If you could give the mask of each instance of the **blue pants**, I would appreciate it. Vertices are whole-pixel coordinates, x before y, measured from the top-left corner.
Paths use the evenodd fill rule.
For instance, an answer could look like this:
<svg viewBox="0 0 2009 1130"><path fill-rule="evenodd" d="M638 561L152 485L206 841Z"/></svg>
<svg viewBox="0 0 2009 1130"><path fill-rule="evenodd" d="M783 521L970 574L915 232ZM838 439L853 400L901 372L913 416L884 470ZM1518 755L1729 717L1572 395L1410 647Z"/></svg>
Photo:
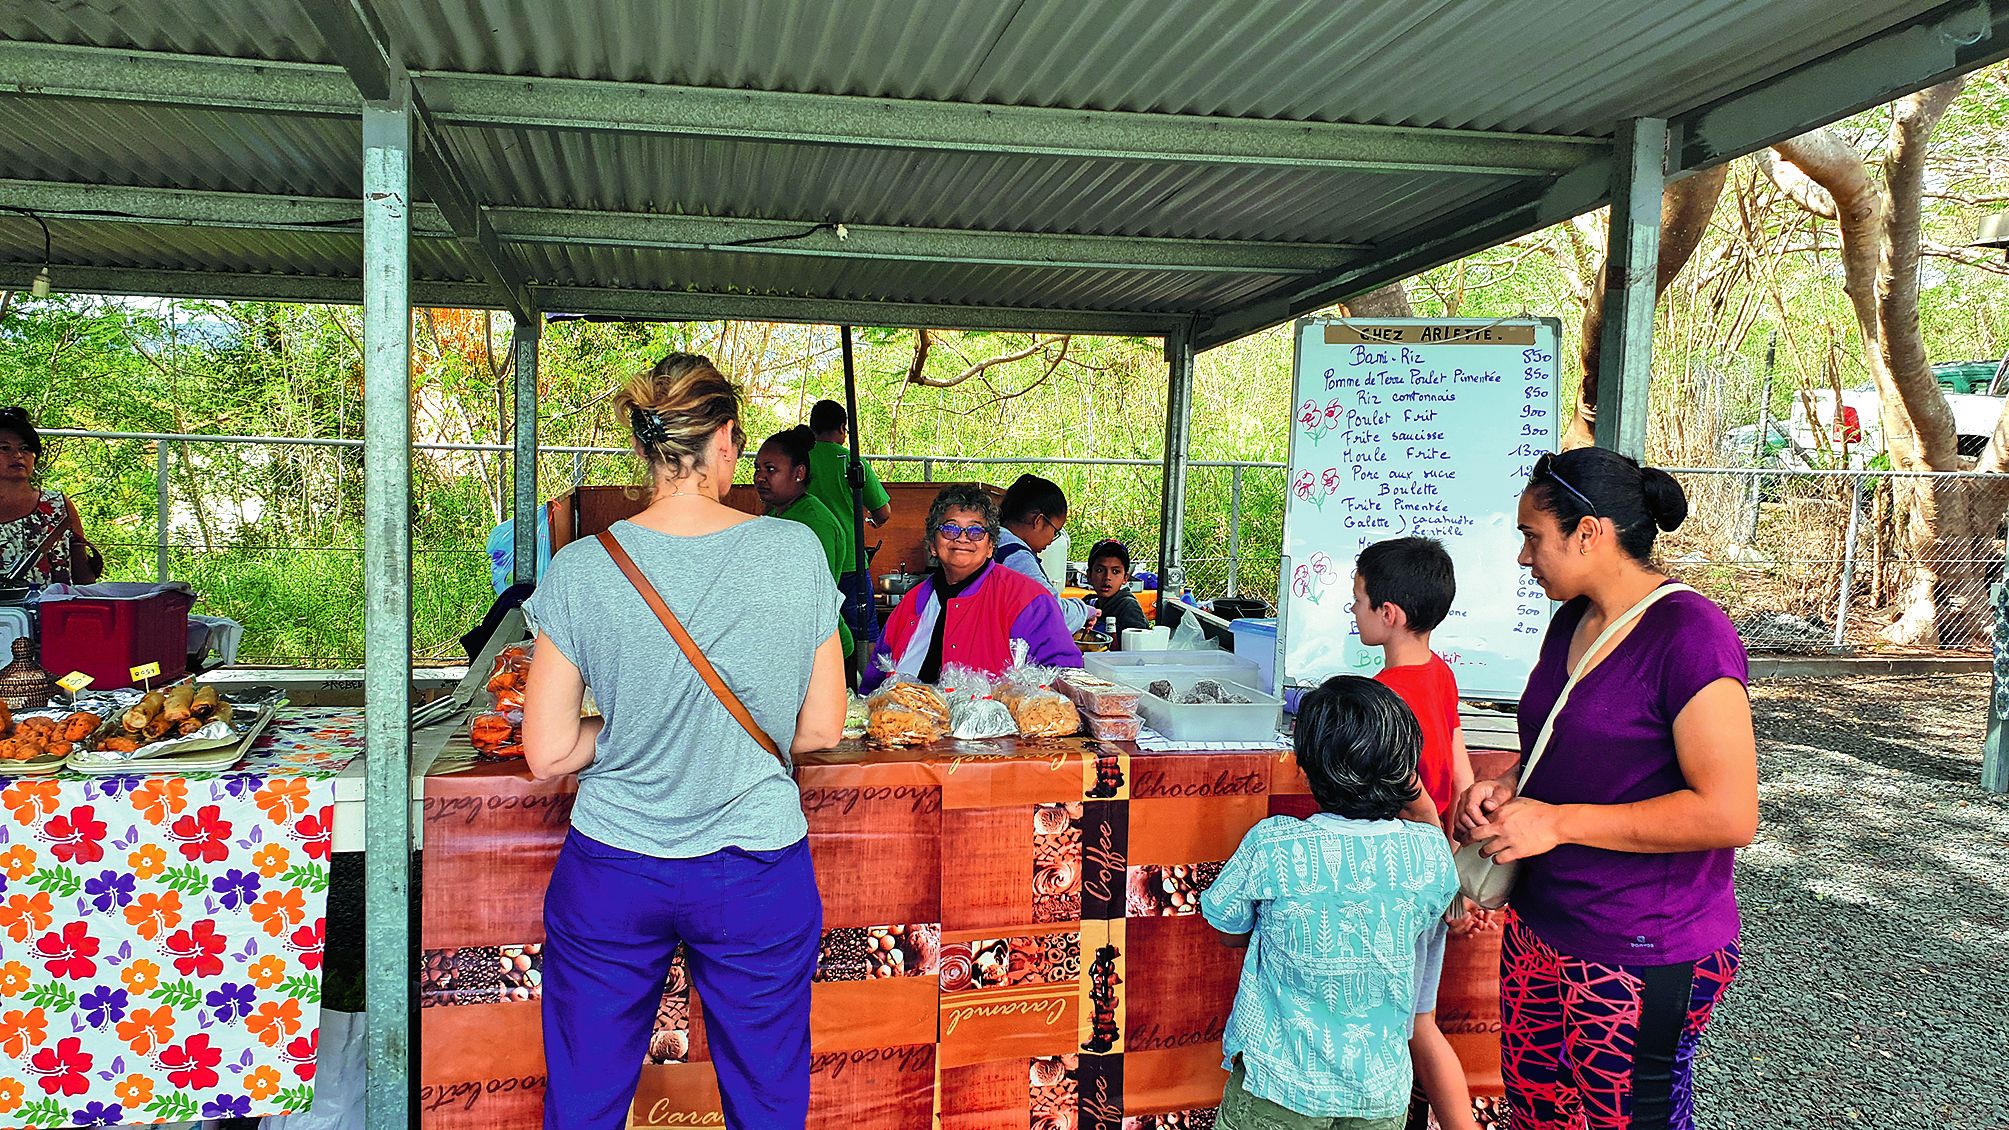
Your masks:
<svg viewBox="0 0 2009 1130"><path fill-rule="evenodd" d="M544 1124L546 1130L618 1130L626 1125L675 948L684 943L692 982L700 999L728 1127L765 1130L804 1126L808 1111L811 983L823 916L807 840L776 851L725 850L692 859L659 859L602 844L573 830L561 850L545 900L543 1022L548 1078Z"/></svg>
<svg viewBox="0 0 2009 1130"><path fill-rule="evenodd" d="M858 644L861 657L870 651L869 645L878 641L879 629L872 590L873 581L869 570L848 572L839 578L838 586L843 597L841 612Z"/></svg>

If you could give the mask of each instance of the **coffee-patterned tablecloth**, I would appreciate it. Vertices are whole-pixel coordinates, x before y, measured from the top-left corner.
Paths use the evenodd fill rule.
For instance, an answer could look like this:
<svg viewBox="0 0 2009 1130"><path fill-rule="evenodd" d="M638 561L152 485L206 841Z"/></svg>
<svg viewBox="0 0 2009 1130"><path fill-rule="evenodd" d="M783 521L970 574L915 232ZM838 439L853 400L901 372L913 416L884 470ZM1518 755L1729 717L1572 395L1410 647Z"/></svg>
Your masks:
<svg viewBox="0 0 2009 1130"><path fill-rule="evenodd" d="M47 1127L246 1117L305 1109L313 1100L335 777L363 748L362 714L353 710L302 708L285 710L236 767L225 772L185 775L0 777L0 1125Z"/></svg>

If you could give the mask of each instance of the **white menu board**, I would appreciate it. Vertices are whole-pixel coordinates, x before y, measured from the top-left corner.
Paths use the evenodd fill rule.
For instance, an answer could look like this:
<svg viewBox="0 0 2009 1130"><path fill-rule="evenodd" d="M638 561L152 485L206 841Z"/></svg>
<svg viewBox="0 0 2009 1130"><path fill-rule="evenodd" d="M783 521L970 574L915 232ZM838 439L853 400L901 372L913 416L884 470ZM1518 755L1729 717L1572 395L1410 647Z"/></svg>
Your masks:
<svg viewBox="0 0 2009 1130"><path fill-rule="evenodd" d="M1458 593L1449 617L1433 634L1433 648L1449 662L1467 699L1519 700L1553 607L1516 559L1521 544L1515 521L1518 500L1538 456L1556 449L1562 426L1558 387L1559 323L1554 320L1391 320L1306 318L1295 323L1294 399L1279 598L1279 686L1309 687L1335 674L1371 675L1382 666L1381 650L1361 645L1351 614L1354 561L1373 542L1409 535L1442 540L1454 562Z"/></svg>

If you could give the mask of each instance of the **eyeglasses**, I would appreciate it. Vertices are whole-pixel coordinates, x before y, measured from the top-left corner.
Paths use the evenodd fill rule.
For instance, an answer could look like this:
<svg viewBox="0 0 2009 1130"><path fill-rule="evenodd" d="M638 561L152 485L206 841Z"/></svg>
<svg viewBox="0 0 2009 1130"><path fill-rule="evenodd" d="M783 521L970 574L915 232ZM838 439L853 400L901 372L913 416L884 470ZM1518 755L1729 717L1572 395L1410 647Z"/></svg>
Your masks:
<svg viewBox="0 0 2009 1130"><path fill-rule="evenodd" d="M1591 517L1600 517L1597 507L1586 495L1571 484L1556 472L1552 467L1557 457L1555 453L1546 453L1539 458L1534 466L1535 476L1545 476L1561 486L1585 505Z"/></svg>
<svg viewBox="0 0 2009 1130"><path fill-rule="evenodd" d="M967 526L960 526L953 523L946 523L937 527L937 533L946 541L966 540L977 544L988 539L990 535L988 527L982 524L975 524Z"/></svg>

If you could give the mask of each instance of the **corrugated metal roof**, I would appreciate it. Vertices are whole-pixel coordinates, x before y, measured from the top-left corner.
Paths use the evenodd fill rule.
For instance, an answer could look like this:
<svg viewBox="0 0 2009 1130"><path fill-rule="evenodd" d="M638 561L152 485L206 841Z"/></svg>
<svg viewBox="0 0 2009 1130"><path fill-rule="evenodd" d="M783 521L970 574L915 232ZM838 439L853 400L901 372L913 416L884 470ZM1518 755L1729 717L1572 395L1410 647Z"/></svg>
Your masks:
<svg viewBox="0 0 2009 1130"><path fill-rule="evenodd" d="M1008 106L1609 137L1620 117L1682 115L1921 16L1957 11L1906 0L1693 0L1679 4L1615 4L1585 0L1374 0L1324 5L1206 0L589 0L539 5L503 0L368 0L421 85L451 74L610 81ZM792 141L723 136L529 126L520 113L478 126L457 115L439 133L477 200L489 206L675 214L1022 234L1371 245L1369 261L1392 260L1420 244L1466 250L1596 203L1597 175L1579 179L1557 203L1534 203L1563 177L1191 161L1181 152L1123 158L819 141L825 134L768 133ZM1109 311L1212 318L1302 305L1321 292L1308 276L1283 273L1063 267L845 258L595 246L578 241L504 245L502 257L533 282L631 293L664 289L1008 309ZM0 95L0 178L353 199L360 192L360 126L346 103L317 115L262 112L259 91L208 109L134 103L131 93L28 82ZM0 1L0 48L8 41L335 67L320 29L310 0ZM138 270L209 272L354 280L360 271L352 230L265 230L67 221L55 225L58 263ZM415 275L438 282L482 278L482 263L454 241L415 239ZM40 262L39 232L0 223L0 271ZM1802 92L1791 112L1818 116L1818 98Z"/></svg>

